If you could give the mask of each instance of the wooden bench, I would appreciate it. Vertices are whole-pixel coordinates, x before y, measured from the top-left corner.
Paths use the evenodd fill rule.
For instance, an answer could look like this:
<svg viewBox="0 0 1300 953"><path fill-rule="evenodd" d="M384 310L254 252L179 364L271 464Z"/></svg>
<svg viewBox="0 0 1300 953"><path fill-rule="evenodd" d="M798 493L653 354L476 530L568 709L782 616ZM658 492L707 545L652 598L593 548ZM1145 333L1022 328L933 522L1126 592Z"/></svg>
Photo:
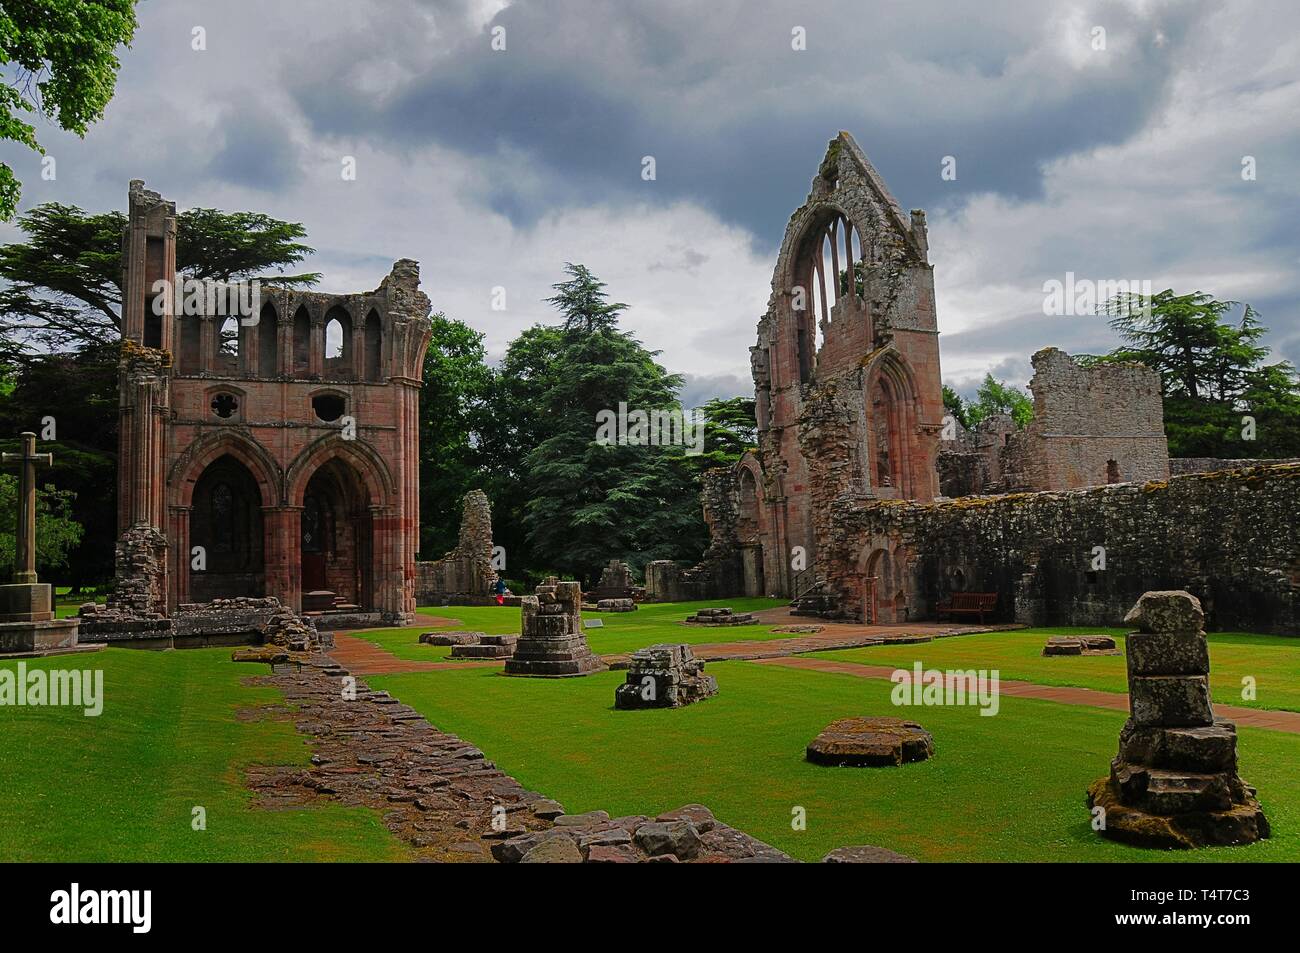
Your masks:
<svg viewBox="0 0 1300 953"><path fill-rule="evenodd" d="M948 599L940 602L937 608L938 615L978 615L980 624L984 623L984 614L993 612L996 608L998 597L997 592L955 592Z"/></svg>

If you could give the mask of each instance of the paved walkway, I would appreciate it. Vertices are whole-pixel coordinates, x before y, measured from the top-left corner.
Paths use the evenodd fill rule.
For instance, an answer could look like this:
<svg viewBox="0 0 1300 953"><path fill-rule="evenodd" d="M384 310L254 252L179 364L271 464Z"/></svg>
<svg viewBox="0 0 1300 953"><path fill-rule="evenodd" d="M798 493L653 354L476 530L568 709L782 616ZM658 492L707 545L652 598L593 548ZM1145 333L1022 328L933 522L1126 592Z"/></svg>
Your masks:
<svg viewBox="0 0 1300 953"><path fill-rule="evenodd" d="M1065 686L1049 686L1023 681L999 680L999 692L1003 695L1052 701L1061 703L1105 708L1127 712L1129 708L1128 694ZM876 666L802 656L794 657L759 659L756 663L868 678L889 679L896 670L896 666ZM1215 703L1214 708L1216 715L1228 718L1239 726L1262 728L1300 734L1300 713L1249 708Z"/></svg>
<svg viewBox="0 0 1300 953"><path fill-rule="evenodd" d="M785 606L758 612L765 625L824 625L820 632L764 641L704 643L692 646L695 656L707 660L751 660L761 664L887 680L897 668L893 666L876 666L811 657L808 653L883 644L908 644L961 635L1024 628L1016 625L965 626L935 623L917 623L881 626L811 622L804 617L791 617ZM357 675L392 674L427 671L444 671L503 666L501 660L423 661L401 659L357 634L337 633L331 657ZM1129 711L1128 694L1077 687L1043 685L1026 681L1000 680L999 690L1003 695L1125 711ZM1300 734L1300 713L1215 704L1215 713L1243 726ZM419 622L429 625L458 624L458 620L432 616L419 616ZM628 654L609 654L601 657L613 667L626 667Z"/></svg>

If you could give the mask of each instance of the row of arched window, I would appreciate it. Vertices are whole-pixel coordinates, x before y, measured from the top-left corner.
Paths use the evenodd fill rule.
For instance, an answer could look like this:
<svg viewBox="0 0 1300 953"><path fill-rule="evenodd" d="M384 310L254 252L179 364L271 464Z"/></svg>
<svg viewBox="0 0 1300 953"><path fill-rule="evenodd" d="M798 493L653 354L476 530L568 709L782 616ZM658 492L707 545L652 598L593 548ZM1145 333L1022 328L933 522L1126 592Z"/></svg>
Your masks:
<svg viewBox="0 0 1300 953"><path fill-rule="evenodd" d="M192 316L177 316L177 368L181 374L210 372L225 375L268 378L283 377L353 380L384 380L382 357L382 323L377 310L371 309L363 322L355 326L351 314L339 304L330 308L320 323L314 323L305 305L299 306L290 321L281 322L273 304L269 301L262 307L257 324L245 325L235 316L207 320Z"/></svg>

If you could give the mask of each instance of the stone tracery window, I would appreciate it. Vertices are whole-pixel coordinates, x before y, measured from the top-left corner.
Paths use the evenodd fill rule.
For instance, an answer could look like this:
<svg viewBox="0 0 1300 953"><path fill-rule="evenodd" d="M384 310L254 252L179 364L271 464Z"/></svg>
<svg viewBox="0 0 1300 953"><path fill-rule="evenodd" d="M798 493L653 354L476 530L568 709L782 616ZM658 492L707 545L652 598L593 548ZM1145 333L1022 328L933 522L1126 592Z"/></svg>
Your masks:
<svg viewBox="0 0 1300 953"><path fill-rule="evenodd" d="M806 383L811 377L816 355L823 342L823 337L842 305L860 305L865 297L866 265L864 261L865 246L861 235L843 213L838 211L805 237L801 259L795 269L796 286L803 289L801 309L796 303L796 343L799 361L800 381Z"/></svg>

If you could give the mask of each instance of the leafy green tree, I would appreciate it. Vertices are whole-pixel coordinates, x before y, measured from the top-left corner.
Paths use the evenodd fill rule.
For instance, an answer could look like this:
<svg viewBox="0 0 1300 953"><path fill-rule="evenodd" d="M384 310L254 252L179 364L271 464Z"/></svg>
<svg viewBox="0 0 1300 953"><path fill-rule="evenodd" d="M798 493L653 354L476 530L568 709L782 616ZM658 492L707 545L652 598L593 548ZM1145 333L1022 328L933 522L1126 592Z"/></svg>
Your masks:
<svg viewBox="0 0 1300 953"><path fill-rule="evenodd" d="M991 373L987 373L976 394L976 401L966 408L966 415L969 426L975 426L988 417L999 414L1010 415L1018 428L1023 429L1033 417L1033 402L1029 395L1022 390L1006 383L994 379Z"/></svg>
<svg viewBox="0 0 1300 953"><path fill-rule="evenodd" d="M483 448L480 433L487 423L487 407L497 380L486 363L482 334L440 313L433 315L433 335L425 357L420 406L420 436L421 556L426 559L436 559L456 545L459 528L462 496L481 482Z"/></svg>
<svg viewBox="0 0 1300 953"><path fill-rule="evenodd" d="M121 211L91 214L75 206L48 202L17 218L25 240L0 247L0 277L7 285L0 293L0 336L19 352L31 351L33 345L56 350L108 344L119 340L123 269L122 236L127 220ZM202 208L183 211L177 215L177 280L238 281L256 279L282 287L307 287L319 282L319 273L283 274L284 269L302 262L314 250L299 240L306 236L302 224L284 222L256 212L224 212Z"/></svg>
<svg viewBox="0 0 1300 953"><path fill-rule="evenodd" d="M44 155L33 125L20 116L38 114L68 131L84 136L91 124L101 118L114 93L118 66L117 48L131 43L136 29L135 0L0 0L0 64L6 79L0 86L0 138L18 142ZM10 165L0 162L0 219L9 220L16 209L22 188Z"/></svg>
<svg viewBox="0 0 1300 953"><path fill-rule="evenodd" d="M603 287L583 265L567 264L568 279L553 286L557 293L549 300L562 315L558 348L549 364L534 367L534 382L544 387L533 407L532 431L520 431L539 440L523 457L528 499L522 516L534 560L592 585L602 565L612 558L629 558L635 566L657 558L680 558L700 552L704 531L698 503L698 476L682 446L639 446L597 441L597 416L625 404L629 410L681 410L677 397L682 382L679 375L668 374L642 344L617 326L624 304L608 302ZM543 357L533 350L539 341L556 341L549 333L535 330L529 341L532 362L540 364Z"/></svg>
<svg viewBox="0 0 1300 953"><path fill-rule="evenodd" d="M117 372L122 270L121 240L126 218L119 211L92 215L74 207L53 203L39 206L18 219L26 240L0 247L0 276L7 284L0 292L0 356L5 366L5 385L0 387L0 438L9 438L26 429L40 433L45 416L56 418L54 481L75 494L72 517L86 529L85 541L70 552L68 570L74 585L101 581L112 574L112 550L103 541L115 538L117 419ZM318 281L318 274L270 274L302 261L313 250L301 242L304 227L256 213L195 209L178 215L178 277L228 281L258 277L282 286L308 286Z"/></svg>
<svg viewBox="0 0 1300 953"><path fill-rule="evenodd" d="M66 567L70 553L82 540L83 528L72 516L72 506L75 494L69 491L56 489L52 484L37 488L36 513L36 554L38 575L44 575ZM9 473L1 473L0 478L0 571L6 579L12 574L15 560L18 502L18 477Z"/></svg>
<svg viewBox="0 0 1300 953"><path fill-rule="evenodd" d="M1111 300L1104 309L1123 344L1097 361L1139 361L1157 370L1161 377L1166 431L1172 456L1275 457L1300 455L1300 385L1294 367L1288 362L1265 363L1271 351L1261 340L1267 332L1254 308L1231 301L1221 301L1201 292L1179 295L1168 289L1149 297L1130 295ZM1243 420L1254 418L1253 439L1246 439L1252 429ZM1240 307L1242 316L1234 322L1230 316Z"/></svg>
<svg viewBox="0 0 1300 953"><path fill-rule="evenodd" d="M972 426L965 401L955 390L945 383L942 387L942 398L945 411L955 419L964 427L968 428Z"/></svg>
<svg viewBox="0 0 1300 953"><path fill-rule="evenodd" d="M704 454L693 458L701 470L721 466L729 466L738 461L745 451L757 447L757 424L755 414L755 402L753 398L736 397L732 398L714 398L699 409L705 425Z"/></svg>

